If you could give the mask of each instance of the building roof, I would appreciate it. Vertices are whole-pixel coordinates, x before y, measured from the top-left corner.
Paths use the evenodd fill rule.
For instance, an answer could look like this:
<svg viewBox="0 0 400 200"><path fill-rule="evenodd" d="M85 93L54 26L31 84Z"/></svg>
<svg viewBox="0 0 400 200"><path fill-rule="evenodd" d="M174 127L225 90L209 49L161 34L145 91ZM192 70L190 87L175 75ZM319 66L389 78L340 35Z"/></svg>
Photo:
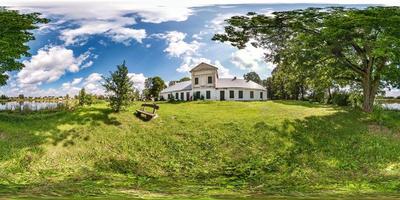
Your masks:
<svg viewBox="0 0 400 200"><path fill-rule="evenodd" d="M214 66L207 63L202 62L202 63L199 64L195 67L190 70L190 72L196 71L207 70L218 70L218 68Z"/></svg>
<svg viewBox="0 0 400 200"><path fill-rule="evenodd" d="M238 88L251 89L266 90L264 87L252 81L248 81L243 79L231 78L219 78L217 82L216 88Z"/></svg>
<svg viewBox="0 0 400 200"><path fill-rule="evenodd" d="M161 91L161 93L175 92L176 91L191 90L192 88L192 81L190 80L191 81L187 81L176 83L173 85L168 87Z"/></svg>

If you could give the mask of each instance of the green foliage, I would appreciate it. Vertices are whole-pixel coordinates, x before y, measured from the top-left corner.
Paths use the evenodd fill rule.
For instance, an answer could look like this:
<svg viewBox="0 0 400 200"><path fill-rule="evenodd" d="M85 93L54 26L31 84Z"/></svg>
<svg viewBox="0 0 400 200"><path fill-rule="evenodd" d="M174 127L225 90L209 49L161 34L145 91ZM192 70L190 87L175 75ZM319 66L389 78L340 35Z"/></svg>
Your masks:
<svg viewBox="0 0 400 200"><path fill-rule="evenodd" d="M332 94L332 103L339 106L348 106L350 103L350 98L349 100L350 94L346 93L348 92L337 91Z"/></svg>
<svg viewBox="0 0 400 200"><path fill-rule="evenodd" d="M8 100L8 97L6 95L2 94L1 96L0 94L0 100Z"/></svg>
<svg viewBox="0 0 400 200"><path fill-rule="evenodd" d="M182 82L189 81L192 79L189 77L185 77L181 78L178 82Z"/></svg>
<svg viewBox="0 0 400 200"><path fill-rule="evenodd" d="M244 73L243 78L248 81L252 81L259 84L262 84L262 81L259 75L255 72L250 72L245 74Z"/></svg>
<svg viewBox="0 0 400 200"><path fill-rule="evenodd" d="M384 109L382 105L379 104L375 105L375 106L374 110L371 115L371 119L377 123L379 124L377 125L383 125L384 121Z"/></svg>
<svg viewBox="0 0 400 200"><path fill-rule="evenodd" d="M90 105L93 104L94 98L94 96L90 94L86 93L86 92L85 88L83 88L79 91L78 98L78 105L82 106L86 105Z"/></svg>
<svg viewBox="0 0 400 200"><path fill-rule="evenodd" d="M303 10L273 12L273 16L259 15L250 12L247 16L235 16L227 20L228 24L225 28L225 34L216 34L213 39L224 42L228 41L234 46L241 48L250 45L266 49L266 60L276 63L280 67L289 67L292 72L305 72L310 80L310 84L316 87L320 85L326 88L333 84L359 85L363 93L363 110L371 113L375 96L381 87L386 86L400 87L400 67L400 26L400 7L370 7L362 10L342 8L311 8ZM299 76L294 80L301 81Z"/></svg>
<svg viewBox="0 0 400 200"><path fill-rule="evenodd" d="M110 105L113 111L118 112L122 109L129 104L131 97L132 99L133 87L133 83L130 79L128 75L128 69L125 64L125 60L122 64L117 66L117 70L114 72L110 72L110 76L108 77L103 77L105 84L104 82L103 86L108 94L109 92L109 99Z"/></svg>
<svg viewBox="0 0 400 200"><path fill-rule="evenodd" d="M147 99L154 98L158 98L161 91L166 88L166 87L165 83L161 77L155 76L157 77L150 77L145 80L145 87L144 94Z"/></svg>
<svg viewBox="0 0 400 200"><path fill-rule="evenodd" d="M0 28L1 26L0 35L0 86L5 85L8 78L8 75L4 73L8 71L20 70L23 66L20 59L24 56L30 56L28 42L35 39L33 35L32 31L38 28L38 24L42 23L46 23L49 21L47 19L41 18L39 13L22 14L15 10L8 10L0 6Z"/></svg>

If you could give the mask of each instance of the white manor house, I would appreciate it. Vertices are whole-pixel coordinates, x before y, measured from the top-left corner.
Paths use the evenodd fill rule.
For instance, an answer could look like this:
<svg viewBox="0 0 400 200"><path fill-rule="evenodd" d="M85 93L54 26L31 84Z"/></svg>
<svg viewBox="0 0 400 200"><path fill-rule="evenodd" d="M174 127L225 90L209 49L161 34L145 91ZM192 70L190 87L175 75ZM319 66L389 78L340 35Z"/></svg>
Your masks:
<svg viewBox="0 0 400 200"><path fill-rule="evenodd" d="M244 101L267 100L267 90L262 86L252 81L247 81L243 79L233 78L219 78L218 73L218 68L206 63L201 63L190 71L191 75L191 80L189 81L180 82L166 88L160 92L160 96L164 99L171 99L187 101L196 99L213 100L229 100Z"/></svg>

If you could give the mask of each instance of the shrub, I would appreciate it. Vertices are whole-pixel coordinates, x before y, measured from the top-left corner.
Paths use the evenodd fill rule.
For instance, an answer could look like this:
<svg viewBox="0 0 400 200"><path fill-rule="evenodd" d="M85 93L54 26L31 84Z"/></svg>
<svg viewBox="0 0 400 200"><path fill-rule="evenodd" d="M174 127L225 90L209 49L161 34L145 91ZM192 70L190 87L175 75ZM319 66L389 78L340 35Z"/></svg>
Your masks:
<svg viewBox="0 0 400 200"><path fill-rule="evenodd" d="M374 105L374 107L373 111L371 115L372 120L379 124L380 125L382 125L384 122L384 115L383 117L384 110L383 106L379 104L375 104L377 105Z"/></svg>
<svg viewBox="0 0 400 200"><path fill-rule="evenodd" d="M353 93L350 93L349 97L349 101L352 106L353 107L355 108L360 107L360 108L362 107L363 97L361 93L355 92L351 92Z"/></svg>
<svg viewBox="0 0 400 200"><path fill-rule="evenodd" d="M348 106L350 102L349 100L349 96L350 96L348 93L344 92L336 92L332 94L332 103L339 106Z"/></svg>

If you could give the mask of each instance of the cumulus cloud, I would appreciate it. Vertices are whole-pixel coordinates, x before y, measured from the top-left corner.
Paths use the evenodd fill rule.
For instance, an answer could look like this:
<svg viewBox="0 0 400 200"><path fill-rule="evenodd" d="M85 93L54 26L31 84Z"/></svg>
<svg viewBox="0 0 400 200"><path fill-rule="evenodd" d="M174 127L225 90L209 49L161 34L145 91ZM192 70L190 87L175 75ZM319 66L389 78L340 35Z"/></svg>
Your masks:
<svg viewBox="0 0 400 200"><path fill-rule="evenodd" d="M218 69L219 77L222 78L232 78L235 76L231 74L230 70L222 65L219 60L216 60L214 64Z"/></svg>
<svg viewBox="0 0 400 200"><path fill-rule="evenodd" d="M188 42L185 41L187 34L182 32L174 31L170 31L163 34L157 34L156 37L166 40L167 46L164 50L169 56L178 58L182 59L182 63L176 70L177 72L184 73L188 73L192 67L202 62L208 62L211 60L204 58L202 58L200 52L199 54L200 47L204 45L204 43L201 43L195 40Z"/></svg>
<svg viewBox="0 0 400 200"><path fill-rule="evenodd" d="M134 88L140 91L142 91L143 90L145 86L145 82L146 78L144 75L145 74L140 73L138 74L134 73L130 73L127 75L131 78L130 79L133 83Z"/></svg>
<svg viewBox="0 0 400 200"><path fill-rule="evenodd" d="M236 66L242 70L250 71L254 71L258 73L264 74L268 71L270 71L276 67L271 63L266 63L265 60L265 50L261 48L257 48L248 43L246 47L247 48L237 50L231 54L231 62Z"/></svg>
<svg viewBox="0 0 400 200"><path fill-rule="evenodd" d="M224 32L224 28L227 24L225 21L225 20L230 18L233 16L241 16L244 14L242 13L222 13L224 14L219 14L208 23L204 26L207 28L211 29L213 33L222 33Z"/></svg>
<svg viewBox="0 0 400 200"><path fill-rule="evenodd" d="M31 59L23 62L23 64L26 66L17 74L19 83L24 84L41 84L45 82L48 83L53 82L57 80L67 72L78 72L81 66L87 61L90 56L90 52L87 52L75 58L73 51L64 47L60 46L52 46L54 47L40 49Z"/></svg>
<svg viewBox="0 0 400 200"><path fill-rule="evenodd" d="M122 43L125 45L129 45L133 39L137 41L137 42L141 43L144 38L146 38L146 31L143 29L135 29L126 27L135 24L135 20L124 19L128 17L116 17L115 19L111 19L106 21L101 19L94 19L83 21L79 21L79 28L73 28L65 29L61 31L60 39L64 41L66 45L79 44L84 44L90 35L102 35L108 37L113 41L118 43Z"/></svg>
<svg viewBox="0 0 400 200"><path fill-rule="evenodd" d="M195 40L190 42L185 42L184 40L186 37L186 33L175 31L170 31L164 34L159 34L158 37L166 40L168 45L164 52L168 53L169 55L174 57L189 56L194 55L203 44Z"/></svg>

